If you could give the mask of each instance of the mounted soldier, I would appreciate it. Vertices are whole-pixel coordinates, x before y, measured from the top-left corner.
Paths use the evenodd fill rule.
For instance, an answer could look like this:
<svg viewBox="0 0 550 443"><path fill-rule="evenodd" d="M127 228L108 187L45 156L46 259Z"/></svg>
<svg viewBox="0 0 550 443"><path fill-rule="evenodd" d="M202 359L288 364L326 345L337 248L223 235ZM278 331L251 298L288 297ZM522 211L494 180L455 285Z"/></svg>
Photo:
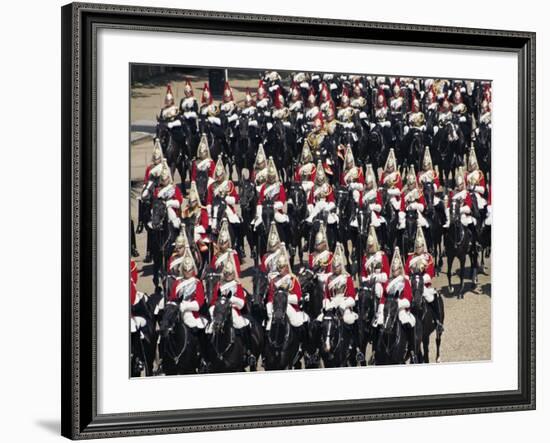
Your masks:
<svg viewBox="0 0 550 443"><path fill-rule="evenodd" d="M333 256L328 247L328 240L324 224L322 221L320 227L315 237L314 252L309 254L308 260L308 264L311 269L317 272L317 275L320 281L325 282L329 274L332 270L332 260Z"/></svg>
<svg viewBox="0 0 550 443"><path fill-rule="evenodd" d="M211 241L208 234L209 222L207 207L202 206L200 200L198 190L195 182L193 180L190 185L188 196L188 205L182 212L182 220L188 225L192 226L193 240L201 254L203 263L207 263L208 259L209 245Z"/></svg>
<svg viewBox="0 0 550 443"><path fill-rule="evenodd" d="M454 118L453 119L459 126L465 138L466 145L469 145L471 140L471 134L472 130L471 117L468 108L464 102L464 98L463 93L459 87L455 87L452 97L452 108L451 110Z"/></svg>
<svg viewBox="0 0 550 443"><path fill-rule="evenodd" d="M209 88L208 83L205 82L201 99L201 106L199 111L200 119L200 132L209 134L220 142L224 139L219 107L213 102L213 97Z"/></svg>
<svg viewBox="0 0 550 443"><path fill-rule="evenodd" d="M352 149L350 145L348 145L345 152L343 170L340 176L340 185L346 187L351 193L355 202L359 204L360 197L364 190L365 182L365 178L362 169L355 165L355 162Z"/></svg>
<svg viewBox="0 0 550 443"><path fill-rule="evenodd" d="M442 333L443 327L441 320L440 304L438 299L439 295L432 286L432 279L435 275L435 269L433 257L428 251L422 228L419 226L417 229L414 252L409 253L405 265L405 274L410 277L414 274L421 274L423 281L423 296L433 313L437 327Z"/></svg>
<svg viewBox="0 0 550 443"><path fill-rule="evenodd" d="M234 100L233 91L228 82L226 81L224 86L222 103L220 107L220 113L225 139L225 143L229 150L226 154L228 157L230 162L232 163L236 145L237 137L237 130L239 115L239 108ZM231 174L231 167L230 172Z"/></svg>
<svg viewBox="0 0 550 443"><path fill-rule="evenodd" d="M393 147L389 151L385 166L380 178L379 185L387 190L388 195L391 195L392 203L397 210L400 206L400 196L403 185L401 175L397 168L397 163Z"/></svg>
<svg viewBox="0 0 550 443"><path fill-rule="evenodd" d="M372 227L376 228L378 232L381 225L387 222L381 214L383 203L382 193L377 187L375 174L371 164L366 165L366 173L364 189L360 194L359 203L359 207L368 206L371 212L371 219L370 223Z"/></svg>
<svg viewBox="0 0 550 443"><path fill-rule="evenodd" d="M267 158L262 144L260 144L257 152L254 164L251 178L255 185L257 193L259 193L262 186L267 180L267 169L268 171Z"/></svg>
<svg viewBox="0 0 550 443"><path fill-rule="evenodd" d="M317 166L313 190L309 192L307 200L309 214L306 220L309 223L313 223L315 217L324 210L327 214L327 222L329 225L333 225L338 222L338 216L334 213L335 205L335 198L332 186L328 182L323 165L319 159Z"/></svg>
<svg viewBox="0 0 550 443"><path fill-rule="evenodd" d="M160 120L167 123L174 123L178 118L179 112L178 108L175 104L175 98L172 91L172 85L168 84L164 100L164 104L159 113L158 118ZM173 127L169 125L170 128Z"/></svg>
<svg viewBox="0 0 550 443"><path fill-rule="evenodd" d="M307 194L311 191L313 187L316 174L316 167L313 161L313 156L310 149L308 144L304 143L302 150L299 164L296 166L295 175L294 177L295 181L300 183L305 193Z"/></svg>
<svg viewBox="0 0 550 443"><path fill-rule="evenodd" d="M234 265L235 272L237 277L240 275L240 261L237 252L231 248L231 238L229 230L229 225L226 219L222 223L214 249L214 253L210 262L210 267L217 272L221 272L226 262L231 261Z"/></svg>
<svg viewBox="0 0 550 443"><path fill-rule="evenodd" d="M197 99L195 98L193 89L191 83L187 79L184 88L184 98L181 99L179 106L179 111L187 128L189 129L190 135L195 136L198 132L198 113L199 111Z"/></svg>
<svg viewBox="0 0 550 443"><path fill-rule="evenodd" d="M280 239L275 221L272 221L267 240L267 251L261 258L260 271L268 276L270 282L278 272L277 265L277 260L283 250L282 248L283 244Z"/></svg>
<svg viewBox="0 0 550 443"><path fill-rule="evenodd" d="M264 138L267 123L271 117L270 106L271 108L271 101L268 94L264 81L260 78L259 83L257 90L256 99L256 106L258 114L258 121L260 133L260 139Z"/></svg>
<svg viewBox="0 0 550 443"><path fill-rule="evenodd" d="M396 78L392 89L393 95L389 101L390 118L393 135L393 146L395 146L402 140L404 133L404 117L406 110L406 103L401 86L399 78Z"/></svg>
<svg viewBox="0 0 550 443"><path fill-rule="evenodd" d="M472 215L472 208L473 204L471 194L466 190L465 175L461 166L459 167L455 174L455 189L449 192L446 207L446 214L447 222L444 226L445 228L449 227L450 219L449 209L451 201L458 200L460 204L461 224L475 231L476 219Z"/></svg>
<svg viewBox="0 0 550 443"><path fill-rule="evenodd" d="M306 105L304 126L303 133L309 133L313 122L316 116L319 114L320 110L317 104L317 97L314 88L310 87L307 99Z"/></svg>
<svg viewBox="0 0 550 443"><path fill-rule="evenodd" d="M173 287L173 283L180 275L180 266L184 260L185 252L186 248L189 248L188 238L186 234L183 224L180 229L180 233L176 238L174 245L174 251L168 260L167 265L166 273L167 277L167 293L169 296Z"/></svg>
<svg viewBox="0 0 550 443"><path fill-rule="evenodd" d="M398 307L398 318L404 329L407 335L408 347L411 357L411 363L417 363L417 357L415 351L416 347L415 330L416 319L410 311L412 300L412 289L410 283L405 274L399 248L396 247L392 258L391 267L391 277L385 288L385 292L380 301L374 326L384 326L384 310L386 299L389 296L397 299Z"/></svg>
<svg viewBox="0 0 550 443"><path fill-rule="evenodd" d="M416 210L418 217L417 224L425 228L429 226L423 214L426 205L423 195L418 186L417 179L414 169L414 166L410 165L406 180L406 184L402 191L401 198L401 206L399 214L399 222L398 229L405 229L405 212L411 210Z"/></svg>
<svg viewBox="0 0 550 443"><path fill-rule="evenodd" d="M169 168L165 160L160 173L159 185L154 192L154 197L164 201L167 209L167 215L170 223L169 224L174 230L179 231L181 222L180 219L180 209L183 202L183 197L179 187L174 184Z"/></svg>
<svg viewBox="0 0 550 443"><path fill-rule="evenodd" d="M211 158L207 135L203 132L197 150L197 157L192 161L191 177L191 181L197 181L199 175L205 174L207 178L205 182L207 187L213 182L215 167L215 161Z"/></svg>
<svg viewBox="0 0 550 443"><path fill-rule="evenodd" d="M374 283L374 291L379 300L382 296L384 291L384 287L388 280L390 272L389 260L385 252L381 250L375 228L371 225L367 239L367 250L361 261L361 281L364 283Z"/></svg>

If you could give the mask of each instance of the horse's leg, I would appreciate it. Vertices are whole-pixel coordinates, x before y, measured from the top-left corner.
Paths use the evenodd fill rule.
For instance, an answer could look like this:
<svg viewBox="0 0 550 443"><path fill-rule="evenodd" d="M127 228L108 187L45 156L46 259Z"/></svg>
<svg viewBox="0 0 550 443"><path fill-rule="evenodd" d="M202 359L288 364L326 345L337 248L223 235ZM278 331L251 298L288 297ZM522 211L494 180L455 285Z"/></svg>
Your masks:
<svg viewBox="0 0 550 443"><path fill-rule="evenodd" d="M448 287L450 294L453 294L454 292L451 279L452 279L452 264L454 259L454 255L452 255L449 251L447 259L447 271L448 283Z"/></svg>
<svg viewBox="0 0 550 443"><path fill-rule="evenodd" d="M429 363L429 346L430 338L429 334L424 334L422 341L423 353L422 352L423 358L422 357L423 363Z"/></svg>
<svg viewBox="0 0 550 443"><path fill-rule="evenodd" d="M464 289L465 267L466 254L463 254L463 255L459 257L460 263L460 286L458 295L461 299L465 298L463 293Z"/></svg>

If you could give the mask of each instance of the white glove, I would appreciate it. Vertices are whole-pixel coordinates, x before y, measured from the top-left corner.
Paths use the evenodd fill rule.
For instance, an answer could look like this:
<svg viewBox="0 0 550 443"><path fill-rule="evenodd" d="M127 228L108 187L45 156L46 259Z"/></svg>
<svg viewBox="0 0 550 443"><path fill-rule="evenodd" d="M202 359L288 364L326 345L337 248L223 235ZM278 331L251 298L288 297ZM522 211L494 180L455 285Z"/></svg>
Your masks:
<svg viewBox="0 0 550 443"><path fill-rule="evenodd" d="M274 85L270 87L269 86L269 91L272 92L279 88L279 85L275 84L277 85Z"/></svg>
<svg viewBox="0 0 550 443"><path fill-rule="evenodd" d="M235 203L235 197L231 196L226 196L225 198L225 202L230 205L234 205Z"/></svg>
<svg viewBox="0 0 550 443"><path fill-rule="evenodd" d="M436 133L437 135L437 133L439 129L439 128L440 127L437 126L433 127L434 136Z"/></svg>
<svg viewBox="0 0 550 443"><path fill-rule="evenodd" d="M197 116L196 112L192 111L186 111L188 112L184 112L184 116L186 119L197 118Z"/></svg>
<svg viewBox="0 0 550 443"><path fill-rule="evenodd" d="M298 303L298 298L296 294L290 293L288 296L287 301L288 299L288 303L295 305L299 304Z"/></svg>
<svg viewBox="0 0 550 443"><path fill-rule="evenodd" d="M470 214L471 212L471 211L470 207L465 205L460 208L460 213L463 214Z"/></svg>
<svg viewBox="0 0 550 443"><path fill-rule="evenodd" d="M373 203L369 205L370 210L376 212L380 212L381 210L381 205L380 205L376 203Z"/></svg>
<svg viewBox="0 0 550 443"><path fill-rule="evenodd" d="M316 203L315 208L317 211L321 211L326 208L327 204L326 201L322 200L321 200Z"/></svg>
<svg viewBox="0 0 550 443"><path fill-rule="evenodd" d="M239 310L243 308L244 306L244 301L241 299L235 296L231 296L230 301L232 305L233 306L237 307Z"/></svg>
<svg viewBox="0 0 550 443"><path fill-rule="evenodd" d="M201 225L195 227L195 232L199 234L204 234L205 232L205 228Z"/></svg>
<svg viewBox="0 0 550 443"><path fill-rule="evenodd" d="M365 119L367 118L367 114L363 111L361 112L360 112L359 116L361 119Z"/></svg>
<svg viewBox="0 0 550 443"><path fill-rule="evenodd" d="M250 120L248 124L250 128L251 127L258 127L258 122L255 120Z"/></svg>
<svg viewBox="0 0 550 443"><path fill-rule="evenodd" d="M431 283L431 278L429 274L425 273L423 276L424 284L426 285Z"/></svg>
<svg viewBox="0 0 550 443"><path fill-rule="evenodd" d="M210 116L209 115L208 120L210 123L218 125L218 126L221 125L221 120L217 117Z"/></svg>
<svg viewBox="0 0 550 443"><path fill-rule="evenodd" d="M238 119L238 118L237 114L234 114L227 118L228 122L232 122Z"/></svg>
<svg viewBox="0 0 550 443"><path fill-rule="evenodd" d="M404 129L404 135L407 135L410 129L409 126L405 126Z"/></svg>
<svg viewBox="0 0 550 443"><path fill-rule="evenodd" d="M459 118L459 122L466 122L466 117L463 116Z"/></svg>
<svg viewBox="0 0 550 443"><path fill-rule="evenodd" d="M474 187L475 192L480 193L484 193L485 191L484 187L482 186L475 186L475 189Z"/></svg>
<svg viewBox="0 0 550 443"><path fill-rule="evenodd" d="M410 303L408 299L404 299L404 298L402 299L398 299L398 308L401 309L406 309L410 307Z"/></svg>
<svg viewBox="0 0 550 443"><path fill-rule="evenodd" d="M273 126L273 124L269 122L268 122L266 126L267 126L267 130L269 131Z"/></svg>
<svg viewBox="0 0 550 443"><path fill-rule="evenodd" d="M280 201L276 201L278 202L275 202L273 206L275 210L279 210L283 209L283 203Z"/></svg>
<svg viewBox="0 0 550 443"><path fill-rule="evenodd" d="M166 201L166 207L169 208L179 208L180 206L180 205L179 201L175 199L171 199L171 200Z"/></svg>

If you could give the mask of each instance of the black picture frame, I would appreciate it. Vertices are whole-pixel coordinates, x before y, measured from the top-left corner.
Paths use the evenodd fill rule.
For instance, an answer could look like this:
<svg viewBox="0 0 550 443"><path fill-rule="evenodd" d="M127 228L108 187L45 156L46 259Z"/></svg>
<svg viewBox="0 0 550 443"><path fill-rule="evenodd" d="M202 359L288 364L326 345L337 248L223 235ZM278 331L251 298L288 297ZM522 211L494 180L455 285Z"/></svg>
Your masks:
<svg viewBox="0 0 550 443"><path fill-rule="evenodd" d="M62 8L62 260L62 435L72 439L93 438L291 425L522 410L535 409L535 33L525 32L293 17L288 17L94 4L72 3ZM517 390L379 399L359 399L340 401L146 412L98 415L97 410L96 357L96 214L96 188L98 174L96 160L96 129L95 50L96 29L109 28L198 33L399 45L514 52L519 56L519 132L518 155L519 189L518 332L519 377Z"/></svg>

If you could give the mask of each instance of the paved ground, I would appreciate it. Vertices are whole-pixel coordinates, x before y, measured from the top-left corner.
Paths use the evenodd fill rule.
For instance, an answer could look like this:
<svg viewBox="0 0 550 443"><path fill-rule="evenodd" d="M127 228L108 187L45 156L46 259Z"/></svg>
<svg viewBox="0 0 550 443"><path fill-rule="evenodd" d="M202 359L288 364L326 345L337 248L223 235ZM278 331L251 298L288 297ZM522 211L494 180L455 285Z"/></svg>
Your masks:
<svg viewBox="0 0 550 443"><path fill-rule="evenodd" d="M470 281L466 280L467 291L462 301L450 296L447 290L447 277L442 274L433 280L434 287L443 295L445 303L445 330L442 343L442 362L476 361L491 359L491 303L490 260L486 260L487 272L479 276L479 286L473 289ZM186 77L192 80L196 96L200 99L201 90L196 89L204 84L205 77L190 76L180 76L170 79L162 79L154 84L146 85L137 85L132 89L131 110L132 132L131 163L131 179L133 185L131 195L131 217L137 223L137 203L135 198L139 192L144 172L152 150L152 140L148 133L148 126L152 125L161 105L165 90L166 80L171 81L178 103L183 91L183 85ZM137 243L141 256L136 259L139 271L138 290L148 293L153 291L151 274L152 266L143 264L142 260L145 254L145 234L137 235ZM235 90L236 100L242 100L247 86L253 89L257 86L257 77L246 80L241 77L232 80L230 72L230 83ZM245 258L242 267L244 272L253 265L251 259ZM242 283L247 289L251 289L251 279L247 276ZM431 355L435 355L435 344L433 338L430 348ZM456 274L452 279L456 286L459 280ZM446 262L442 268L446 270ZM179 176L175 179L179 183Z"/></svg>

